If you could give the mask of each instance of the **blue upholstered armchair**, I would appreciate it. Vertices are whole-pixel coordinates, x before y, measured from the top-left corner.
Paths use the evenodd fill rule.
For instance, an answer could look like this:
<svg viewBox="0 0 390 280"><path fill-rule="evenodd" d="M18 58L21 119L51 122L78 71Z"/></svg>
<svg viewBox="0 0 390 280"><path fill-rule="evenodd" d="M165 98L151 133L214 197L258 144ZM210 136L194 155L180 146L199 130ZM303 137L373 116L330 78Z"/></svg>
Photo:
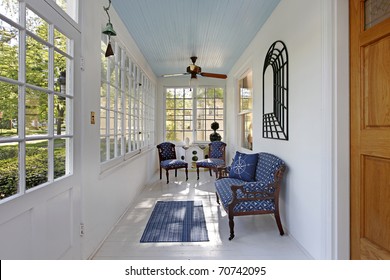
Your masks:
<svg viewBox="0 0 390 280"><path fill-rule="evenodd" d="M235 157L231 166L227 168L225 172L221 172L221 175L215 183L217 199L218 204L222 203L223 208L227 212L229 219L230 235L229 240L234 239L234 216L268 214L273 214L275 218L280 234L284 235L279 212L279 193L284 172L286 167L284 162L278 157L272 154L262 152L254 154L244 154L237 151Z"/></svg>
<svg viewBox="0 0 390 280"><path fill-rule="evenodd" d="M186 178L187 181L188 179L188 163L182 160L178 160L176 157L176 153L175 146L173 143L168 142L164 142L156 146L157 147L159 156L160 168L160 181L162 178L162 169L166 169L166 173L167 183L169 183L169 170L174 169L175 171L175 177L177 177L177 169L184 168L185 168Z"/></svg>
<svg viewBox="0 0 390 280"><path fill-rule="evenodd" d="M201 160L200 160L196 162L197 172L197 178L199 181L199 168L208 168L210 173L210 176L212 176L212 170L214 170L217 177L218 171L218 167L221 167L225 165L225 155L226 143L219 141L215 141L210 143L209 144L209 149L208 158Z"/></svg>

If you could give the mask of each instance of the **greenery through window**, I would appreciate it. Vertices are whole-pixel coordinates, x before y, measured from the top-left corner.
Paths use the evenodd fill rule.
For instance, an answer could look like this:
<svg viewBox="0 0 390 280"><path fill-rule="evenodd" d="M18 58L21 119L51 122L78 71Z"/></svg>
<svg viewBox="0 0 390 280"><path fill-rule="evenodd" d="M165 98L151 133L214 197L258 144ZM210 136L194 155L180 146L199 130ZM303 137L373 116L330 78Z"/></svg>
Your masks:
<svg viewBox="0 0 390 280"><path fill-rule="evenodd" d="M115 56L105 57L105 51L107 47L107 36L103 35L101 47L101 74L100 107L100 154L101 162L108 162L114 159L119 158L138 153L144 148L154 144L154 117L155 87L136 64L132 62L125 50L116 42L112 40L111 44L114 49Z"/></svg>
<svg viewBox="0 0 390 280"><path fill-rule="evenodd" d="M253 141L252 120L253 116L252 111L253 95L252 72L250 71L246 76L239 81L239 104L240 106L239 111L239 115L241 131L241 146L252 151L253 147Z"/></svg>
<svg viewBox="0 0 390 280"><path fill-rule="evenodd" d="M0 0L0 48L1 52L0 69L0 200L17 195L21 195L31 189L49 183L64 176L72 173L72 159L73 133L71 123L73 103L73 85L66 73L73 73L72 39L63 34L53 23L49 22L42 16L16 0Z"/></svg>
<svg viewBox="0 0 390 280"><path fill-rule="evenodd" d="M167 141L185 141L187 137L191 142L205 142L210 141L209 137L212 132L211 124L218 121L220 128L218 132L223 138L224 116L224 92L223 88L205 88L201 87L193 89L189 88L167 88L165 94L165 107L166 111L165 120L165 137Z"/></svg>

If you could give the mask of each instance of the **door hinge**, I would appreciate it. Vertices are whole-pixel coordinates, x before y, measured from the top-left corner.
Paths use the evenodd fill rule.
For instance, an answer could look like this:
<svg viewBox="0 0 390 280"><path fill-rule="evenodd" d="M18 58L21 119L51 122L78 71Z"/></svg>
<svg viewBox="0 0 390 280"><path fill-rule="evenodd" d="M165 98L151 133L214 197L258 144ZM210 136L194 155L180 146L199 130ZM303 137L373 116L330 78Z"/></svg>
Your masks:
<svg viewBox="0 0 390 280"><path fill-rule="evenodd" d="M83 236L85 232L85 227L83 223L80 223L80 236Z"/></svg>

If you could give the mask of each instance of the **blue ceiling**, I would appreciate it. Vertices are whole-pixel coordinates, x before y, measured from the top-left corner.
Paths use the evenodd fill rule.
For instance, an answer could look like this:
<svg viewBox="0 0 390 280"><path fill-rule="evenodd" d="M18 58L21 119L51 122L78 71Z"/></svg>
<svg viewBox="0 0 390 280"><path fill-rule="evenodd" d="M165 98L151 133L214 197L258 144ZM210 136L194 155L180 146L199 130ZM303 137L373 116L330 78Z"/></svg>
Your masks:
<svg viewBox="0 0 390 280"><path fill-rule="evenodd" d="M183 73L190 62L190 56L198 56L196 64L202 67L202 71L206 72L227 74L255 36L280 1L280 0L155 0L112 0L112 5L122 20L156 75L160 76L164 74Z"/></svg>

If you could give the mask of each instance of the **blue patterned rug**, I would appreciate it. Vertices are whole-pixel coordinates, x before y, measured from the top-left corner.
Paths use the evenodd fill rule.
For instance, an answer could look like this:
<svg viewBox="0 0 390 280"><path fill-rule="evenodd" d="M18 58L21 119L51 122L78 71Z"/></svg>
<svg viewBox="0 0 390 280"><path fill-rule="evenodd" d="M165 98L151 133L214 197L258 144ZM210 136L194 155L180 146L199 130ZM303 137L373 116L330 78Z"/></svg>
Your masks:
<svg viewBox="0 0 390 280"><path fill-rule="evenodd" d="M150 217L140 241L141 243L150 242L196 242L209 241L203 209L202 201L157 201L157 202Z"/></svg>

